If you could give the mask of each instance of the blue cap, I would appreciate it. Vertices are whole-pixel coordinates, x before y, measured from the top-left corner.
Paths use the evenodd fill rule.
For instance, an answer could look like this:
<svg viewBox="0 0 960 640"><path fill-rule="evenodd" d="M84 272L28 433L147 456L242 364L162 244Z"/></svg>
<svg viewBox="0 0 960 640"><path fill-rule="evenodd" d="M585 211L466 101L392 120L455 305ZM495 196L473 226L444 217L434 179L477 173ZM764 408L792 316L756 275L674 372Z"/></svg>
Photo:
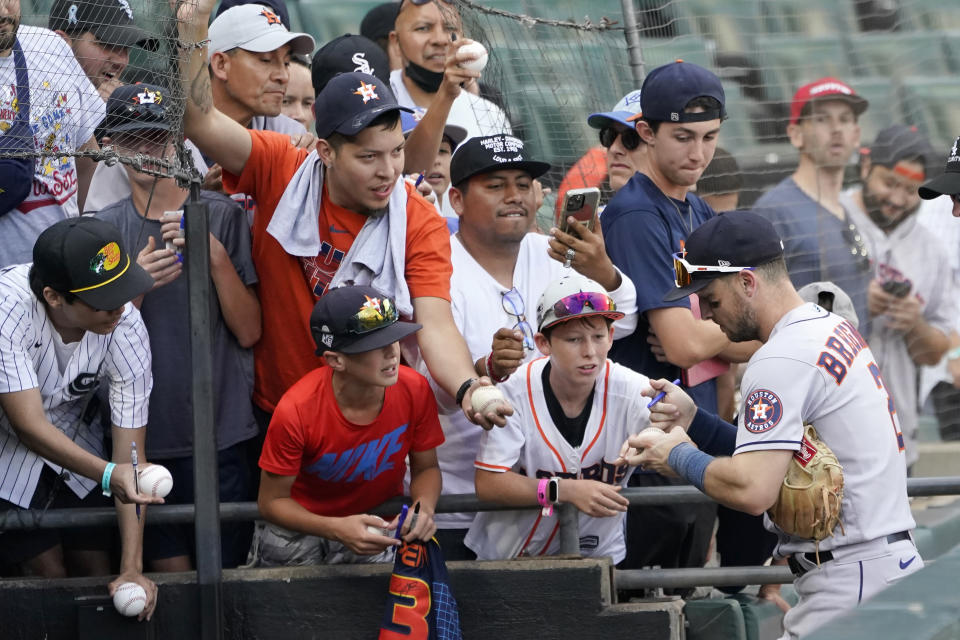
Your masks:
<svg viewBox="0 0 960 640"><path fill-rule="evenodd" d="M740 210L725 212L712 217L694 230L685 241L685 259L690 265L708 267L733 267L752 268L775 260L783 255L784 249L782 241L769 219L751 211ZM727 275L732 272L710 271L693 271L690 284L673 289L664 296L663 300L668 302L683 299L707 286L715 279Z"/></svg>
<svg viewBox="0 0 960 640"><path fill-rule="evenodd" d="M695 64L679 60L656 68L646 76L641 88L642 94L641 100L642 116L645 120L664 122L699 122L725 118L725 95L720 79L712 72ZM699 97L711 97L720 102L720 111L713 110L699 113L685 113L684 109L691 100Z"/></svg>
<svg viewBox="0 0 960 640"><path fill-rule="evenodd" d="M449 138L450 143L453 151L467 138L468 133L466 129L458 125L448 123L444 126L443 137ZM413 130L418 125L426 111L417 107L411 113L401 112L401 125L404 136L409 135Z"/></svg>
<svg viewBox="0 0 960 640"><path fill-rule="evenodd" d="M634 90L627 94L608 112L593 113L587 118L587 122L590 127L597 129L602 129L610 124L611 120L631 128L636 117L641 115L641 90Z"/></svg>
<svg viewBox="0 0 960 640"><path fill-rule="evenodd" d="M340 74L331 79L317 96L314 111L317 117L315 125L318 138L326 138L334 132L349 136L356 135L365 128L378 116L389 111L413 111L398 104L389 84L371 75L359 72Z"/></svg>
<svg viewBox="0 0 960 640"><path fill-rule="evenodd" d="M171 103L170 93L164 87L148 84L122 85L113 91L107 101L105 118L103 125L106 134L111 135L125 131L170 130L172 125L168 107Z"/></svg>

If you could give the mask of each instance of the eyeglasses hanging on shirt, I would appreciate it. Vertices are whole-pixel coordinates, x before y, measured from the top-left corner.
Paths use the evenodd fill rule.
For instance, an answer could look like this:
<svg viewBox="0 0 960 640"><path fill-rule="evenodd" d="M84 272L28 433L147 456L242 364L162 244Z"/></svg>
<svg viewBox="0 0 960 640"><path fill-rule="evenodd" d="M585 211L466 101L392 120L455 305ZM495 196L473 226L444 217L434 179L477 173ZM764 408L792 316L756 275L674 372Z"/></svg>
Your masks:
<svg viewBox="0 0 960 640"><path fill-rule="evenodd" d="M534 333L531 326L525 316L525 304L518 290L514 287L509 291L502 293L502 307L508 314L517 318L518 322L514 325L513 329L518 329L522 332L524 348L528 350L532 350L536 349L533 337Z"/></svg>

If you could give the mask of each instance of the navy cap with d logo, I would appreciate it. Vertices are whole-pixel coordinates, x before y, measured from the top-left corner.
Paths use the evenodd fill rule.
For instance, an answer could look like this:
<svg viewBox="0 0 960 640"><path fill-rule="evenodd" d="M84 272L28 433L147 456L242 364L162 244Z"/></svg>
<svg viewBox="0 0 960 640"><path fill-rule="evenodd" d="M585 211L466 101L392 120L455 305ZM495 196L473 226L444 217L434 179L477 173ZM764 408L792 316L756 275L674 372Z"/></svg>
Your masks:
<svg viewBox="0 0 960 640"><path fill-rule="evenodd" d="M692 63L677 60L677 61L655 68L646 77L641 88L640 104L642 114L629 118L634 121L640 117L648 121L673 122L698 122L726 118L724 89L719 78L709 70ZM719 111L713 110L696 113L687 113L683 110L689 102L697 97L708 97L716 99L720 105Z"/></svg>
<svg viewBox="0 0 960 640"><path fill-rule="evenodd" d="M110 223L87 216L60 220L41 233L33 247L33 267L43 286L48 286L61 293L72 293L93 308L101 310L114 310L151 289L154 284L153 278L131 258L124 245L120 232Z"/></svg>
<svg viewBox="0 0 960 640"><path fill-rule="evenodd" d="M380 115L392 111L402 111L413 112L410 108L399 106L388 82L384 82L372 75L360 72L351 72L338 75L329 80L321 92L317 95L314 110L317 119L315 124L317 137L326 138L334 133L350 136L356 135Z"/></svg>

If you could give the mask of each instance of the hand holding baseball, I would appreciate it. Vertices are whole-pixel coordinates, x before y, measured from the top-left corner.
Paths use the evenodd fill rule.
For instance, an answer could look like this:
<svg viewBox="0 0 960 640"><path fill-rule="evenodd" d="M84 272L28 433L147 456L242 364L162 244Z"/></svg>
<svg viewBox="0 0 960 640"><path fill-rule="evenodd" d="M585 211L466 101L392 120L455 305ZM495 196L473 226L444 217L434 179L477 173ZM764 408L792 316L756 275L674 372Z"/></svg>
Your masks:
<svg viewBox="0 0 960 640"><path fill-rule="evenodd" d="M136 615L138 620L150 620L157 604L157 586L153 581L138 573L123 573L109 583L108 590L119 613L131 617Z"/></svg>

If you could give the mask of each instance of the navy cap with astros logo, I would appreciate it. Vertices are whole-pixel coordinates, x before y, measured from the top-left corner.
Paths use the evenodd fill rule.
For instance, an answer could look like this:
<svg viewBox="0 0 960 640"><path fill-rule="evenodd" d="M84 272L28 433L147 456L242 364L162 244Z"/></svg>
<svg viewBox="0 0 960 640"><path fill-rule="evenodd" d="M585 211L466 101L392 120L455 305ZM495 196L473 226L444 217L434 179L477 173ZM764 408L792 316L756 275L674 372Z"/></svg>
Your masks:
<svg viewBox="0 0 960 640"><path fill-rule="evenodd" d="M33 269L44 287L48 286L61 293L72 293L93 308L101 310L114 310L151 289L154 284L153 278L131 258L125 247L119 230L110 223L88 216L64 219L49 227L40 234L33 248Z"/></svg>
<svg viewBox="0 0 960 640"><path fill-rule="evenodd" d="M372 75L360 72L351 72L337 75L331 79L317 96L314 107L316 132L318 137L325 138L334 133L350 136L356 135L379 116L390 111L402 111L411 112L413 110L399 105L388 83L382 81Z"/></svg>

